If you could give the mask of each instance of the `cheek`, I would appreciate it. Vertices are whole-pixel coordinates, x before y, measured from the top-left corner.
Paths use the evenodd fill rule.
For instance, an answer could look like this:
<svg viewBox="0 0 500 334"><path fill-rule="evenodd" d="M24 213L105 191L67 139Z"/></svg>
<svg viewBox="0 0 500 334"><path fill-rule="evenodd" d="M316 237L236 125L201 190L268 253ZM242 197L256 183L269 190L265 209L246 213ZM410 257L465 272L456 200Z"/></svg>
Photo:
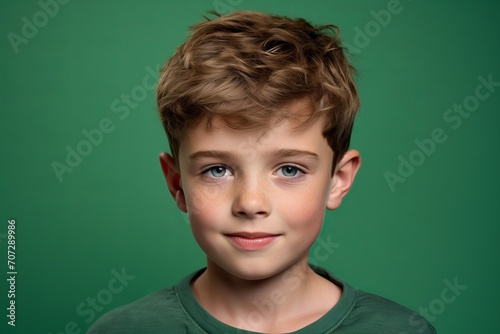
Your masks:
<svg viewBox="0 0 500 334"><path fill-rule="evenodd" d="M211 187L199 187L187 185L184 189L184 193L189 216L197 217L199 215L203 216L209 214L211 210L218 206L221 202L221 189L215 186Z"/></svg>
<svg viewBox="0 0 500 334"><path fill-rule="evenodd" d="M222 221L221 216L228 209L224 207L228 200L224 198L224 193L222 188L217 186L203 187L194 185L192 186L188 186L184 188L187 207L187 211L194 234L198 231L198 227L205 229L217 226Z"/></svg>
<svg viewBox="0 0 500 334"><path fill-rule="evenodd" d="M191 230L194 238L198 244L205 253L209 252L212 247L211 244L214 239L214 234L218 234L221 220L222 222L223 220L221 216L222 209L216 204L221 201L213 200L212 193L197 193L195 194L190 194L186 197L187 205L187 211Z"/></svg>
<svg viewBox="0 0 500 334"><path fill-rule="evenodd" d="M289 200L290 205L289 205L281 211L286 215L287 226L288 225L293 228L301 229L307 232L319 232L323 222L325 211L325 196L323 190L311 186L305 190L300 192L299 196Z"/></svg>

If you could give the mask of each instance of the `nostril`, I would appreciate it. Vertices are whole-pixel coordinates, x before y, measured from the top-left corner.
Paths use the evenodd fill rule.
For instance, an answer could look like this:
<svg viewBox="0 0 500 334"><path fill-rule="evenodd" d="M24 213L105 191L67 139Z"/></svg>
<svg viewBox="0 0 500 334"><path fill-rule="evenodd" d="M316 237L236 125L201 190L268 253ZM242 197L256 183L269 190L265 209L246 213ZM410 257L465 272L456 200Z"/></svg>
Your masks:
<svg viewBox="0 0 500 334"><path fill-rule="evenodd" d="M236 216L248 218L257 217L264 217L268 216L269 213L266 211L258 211L254 212L246 210L239 210L235 212L235 214Z"/></svg>
<svg viewBox="0 0 500 334"><path fill-rule="evenodd" d="M237 214L239 216L248 216L248 214L246 212L242 211L238 211Z"/></svg>

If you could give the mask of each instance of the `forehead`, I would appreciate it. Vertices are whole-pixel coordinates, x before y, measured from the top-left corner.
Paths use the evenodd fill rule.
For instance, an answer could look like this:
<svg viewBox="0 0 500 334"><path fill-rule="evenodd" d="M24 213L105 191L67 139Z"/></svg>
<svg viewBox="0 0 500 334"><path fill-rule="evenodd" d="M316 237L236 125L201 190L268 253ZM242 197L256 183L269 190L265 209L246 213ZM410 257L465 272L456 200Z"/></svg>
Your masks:
<svg viewBox="0 0 500 334"><path fill-rule="evenodd" d="M230 130L234 130L233 135L252 136L257 142L276 134L276 128L286 129L291 133L300 133L312 127L314 131L319 129L319 133L322 134L325 121L324 117L318 115L315 111L315 107L309 95L301 98L294 99L285 104L280 108L275 108L266 110L263 108L253 109L245 109L242 111L231 111L217 112L186 129L180 141L181 147L184 142L210 137L214 137ZM237 110L236 105L230 107Z"/></svg>
<svg viewBox="0 0 500 334"><path fill-rule="evenodd" d="M306 124L299 124L292 120L285 119L270 122L268 126L254 129L236 129L229 127L222 119L214 119L212 125L201 124L188 130L179 147L179 158L182 160L194 155L198 152L207 151L219 151L230 152L234 155L239 155L243 159L250 159L255 158L257 154L269 155L269 153L281 150L298 150L311 152L320 157L331 159L333 152L323 135L324 119L321 117Z"/></svg>

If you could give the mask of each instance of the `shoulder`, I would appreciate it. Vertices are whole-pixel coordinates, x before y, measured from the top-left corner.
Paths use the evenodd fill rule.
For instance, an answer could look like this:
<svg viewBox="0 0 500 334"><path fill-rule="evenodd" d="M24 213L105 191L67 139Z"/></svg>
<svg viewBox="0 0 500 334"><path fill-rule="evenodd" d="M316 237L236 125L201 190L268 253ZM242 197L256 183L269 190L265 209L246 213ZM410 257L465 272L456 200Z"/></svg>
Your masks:
<svg viewBox="0 0 500 334"><path fill-rule="evenodd" d="M432 334L436 333L435 329L420 314L392 301L377 295L361 291L356 291L356 297L349 317L344 320L349 321L355 321L359 323L363 323L367 328L371 325L374 330L377 326L385 332L392 332L400 334Z"/></svg>
<svg viewBox="0 0 500 334"><path fill-rule="evenodd" d="M181 326L185 319L182 308L178 300L175 287L171 287L153 293L131 303L110 311L99 318L88 331L87 334L114 333L126 334L133 333L162 333L162 330L168 329L175 330L177 326Z"/></svg>
<svg viewBox="0 0 500 334"><path fill-rule="evenodd" d="M337 278L321 267L311 265L314 271L342 288L343 292L341 298L332 310L331 317L336 321L334 327L340 333L369 333L374 334L378 333L417 334L435 334L436 332L432 325L429 324L425 318L413 311L392 301L377 295L358 290L347 283Z"/></svg>

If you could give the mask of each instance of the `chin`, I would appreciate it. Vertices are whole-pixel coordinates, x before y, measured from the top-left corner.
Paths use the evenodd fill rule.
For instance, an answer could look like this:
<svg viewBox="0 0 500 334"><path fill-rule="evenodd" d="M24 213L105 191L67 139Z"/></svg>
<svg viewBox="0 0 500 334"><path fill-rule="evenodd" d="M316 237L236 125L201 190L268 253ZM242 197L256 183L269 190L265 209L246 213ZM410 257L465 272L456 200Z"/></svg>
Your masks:
<svg viewBox="0 0 500 334"><path fill-rule="evenodd" d="M265 280L278 274L282 271L283 264L263 263L259 261L261 263L238 263L238 265L228 265L221 268L229 274L240 279L251 281Z"/></svg>
<svg viewBox="0 0 500 334"><path fill-rule="evenodd" d="M237 271L239 272L232 271L234 272L228 272L233 276L242 280L251 281L260 281L265 280L275 275L275 273L263 272L245 272Z"/></svg>

